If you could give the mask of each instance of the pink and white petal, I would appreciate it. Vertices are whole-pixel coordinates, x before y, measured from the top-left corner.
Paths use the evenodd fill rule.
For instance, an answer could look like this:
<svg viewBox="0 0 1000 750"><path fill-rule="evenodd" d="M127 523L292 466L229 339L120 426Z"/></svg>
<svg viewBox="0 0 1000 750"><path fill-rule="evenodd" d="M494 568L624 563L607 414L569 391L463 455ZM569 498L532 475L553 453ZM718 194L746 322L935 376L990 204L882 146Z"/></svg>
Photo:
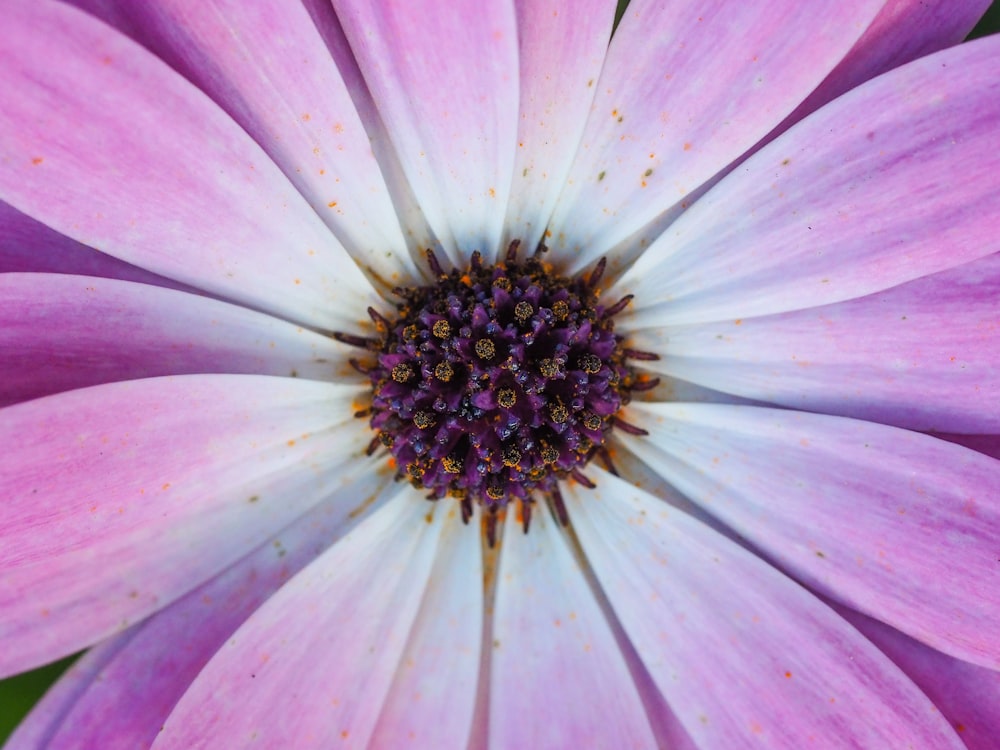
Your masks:
<svg viewBox="0 0 1000 750"><path fill-rule="evenodd" d="M364 0L334 0L333 4L409 180L433 231L442 243L444 253L456 264L476 249L493 258L500 241L514 167L519 103L517 29L513 3L500 0L455 0L446 4L431 0L411 0L405 3L373 4Z"/></svg>
<svg viewBox="0 0 1000 750"><path fill-rule="evenodd" d="M957 44L966 38L991 4L991 0L887 0L869 27L846 56L815 91L792 113L783 125L790 126L838 96L874 77L911 61Z"/></svg>
<svg viewBox="0 0 1000 750"><path fill-rule="evenodd" d="M480 674L484 618L482 537L477 528L463 523L454 509L448 509L439 549L425 588L424 598L412 628L395 677L369 743L371 747L404 747L408 745L432 748L468 747Z"/></svg>
<svg viewBox="0 0 1000 750"><path fill-rule="evenodd" d="M795 0L718 0L693 4L685 0L636 0L630 3L613 38L581 145L553 217L551 246L568 255L568 266L576 271L590 264L707 182L773 129L813 90L855 44L882 4L877 0L851 0L847 2L802 3Z"/></svg>
<svg viewBox="0 0 1000 750"><path fill-rule="evenodd" d="M595 469L597 489L588 491L572 483L568 488L567 503L572 523L588 561L623 628L669 704L698 747L727 748L756 746L794 750L809 746L960 748L961 743L939 712L896 666L820 600L759 558L690 517L616 477Z"/></svg>
<svg viewBox="0 0 1000 750"><path fill-rule="evenodd" d="M357 374L348 363L350 348L322 335L268 315L212 299L149 285L87 276L9 273L0 275L0 352L0 406L64 391L104 383L164 375L211 373L280 375L325 380L357 380Z"/></svg>
<svg viewBox="0 0 1000 750"><path fill-rule="evenodd" d="M525 249L533 250L541 240L579 144L607 52L616 6L616 0L517 0L515 4L518 24L520 61L520 104L513 186L507 211L504 245L515 239L521 240Z"/></svg>
<svg viewBox="0 0 1000 750"><path fill-rule="evenodd" d="M173 711L153 747L195 749L248 744L252 741L271 747L329 747L336 742L365 748L373 735L384 700L391 687L421 605L442 540L443 531L458 513L430 505L408 485L364 522L289 581L248 620L206 666Z"/></svg>
<svg viewBox="0 0 1000 750"><path fill-rule="evenodd" d="M1000 459L1000 434L990 435L971 435L940 433L935 433L934 436L948 441L956 443L998 459Z"/></svg>
<svg viewBox="0 0 1000 750"><path fill-rule="evenodd" d="M0 494L6 501L0 548L0 634L6 646L0 657L0 674L12 674L75 651L108 636L170 603L234 562L342 485L345 466L358 460L369 440L367 432L352 415L361 389L303 380L247 375L188 375L108 384L42 398L5 408L0 428Z"/></svg>
<svg viewBox="0 0 1000 750"><path fill-rule="evenodd" d="M54 750L51 744L53 735L57 732L67 714L92 685L103 668L132 638L134 632L130 630L114 636L90 649L76 660L46 692L40 700L32 707L30 712L15 728L3 746L6 750Z"/></svg>
<svg viewBox="0 0 1000 750"><path fill-rule="evenodd" d="M393 493L392 473L384 470L384 459L368 458L345 467L345 486L224 572L110 642L122 641L110 656L104 656L108 646L103 643L85 655L89 679L77 695L58 712L47 706L49 695L26 717L23 731L30 737L46 736L46 743L25 741L19 746L57 750L68 748L150 747L174 706L204 666L247 617L291 577L383 503ZM64 682L80 683L80 676L70 673L54 686L54 693L65 693ZM99 665L89 669L94 653L102 654Z"/></svg>
<svg viewBox="0 0 1000 750"><path fill-rule="evenodd" d="M1000 412L992 407L1000 401L1000 253L861 298L777 315L681 327L651 327L632 333L629 346L665 354L659 361L645 363L649 369L738 396L810 411L842 415L923 431L986 433L1000 432Z"/></svg>
<svg viewBox="0 0 1000 750"><path fill-rule="evenodd" d="M154 3L119 2L101 15L131 31L133 37L204 91L255 139L320 216L360 266L373 269L381 278L390 279L404 271L410 279L417 275L367 133L336 64L306 8L301 3L270 0L247 3L234 0L170 0Z"/></svg>
<svg viewBox="0 0 1000 750"><path fill-rule="evenodd" d="M945 653L989 668L1000 669L1000 639L996 625L1000 604L1000 569L995 542L1000 535L1000 461L924 434L847 418L774 409L722 405L642 403L629 406L629 421L649 430L649 438L620 437L623 442L672 485L813 590L881 620ZM959 569L961 576L942 575Z"/></svg>
<svg viewBox="0 0 1000 750"><path fill-rule="evenodd" d="M355 329L366 306L379 297L317 215L251 138L197 89L137 44L75 8L47 0L10 0L0 32L0 65L4 66L6 82L0 114L0 157L7 165L0 175L0 197L22 212L83 243L151 271L290 319L339 330Z"/></svg>
<svg viewBox="0 0 1000 750"><path fill-rule="evenodd" d="M845 95L774 141L714 187L675 222L624 275L610 296L634 292L637 301L622 317L623 324L635 328L658 326L666 321L678 325L773 314L860 297L1000 251L994 175L1000 166L1000 79L995 74L1000 54L1000 38L987 38L910 63Z"/></svg>
<svg viewBox="0 0 1000 750"><path fill-rule="evenodd" d="M918 642L883 623L847 609L840 613L902 668L947 717L969 750L995 750L997 739L1000 735L1000 672L973 665L945 655Z"/></svg>
<svg viewBox="0 0 1000 750"><path fill-rule="evenodd" d="M567 747L648 748L656 744L634 680L607 619L582 570L583 561L576 558L544 506L532 515L530 533L523 533L517 513L508 513L498 572L490 671L489 747L494 748Z"/></svg>
<svg viewBox="0 0 1000 750"><path fill-rule="evenodd" d="M22 213L5 202L0 201L0 273L21 272L35 272L77 274L134 281L171 288L184 289L184 285L149 272L79 243Z"/></svg>

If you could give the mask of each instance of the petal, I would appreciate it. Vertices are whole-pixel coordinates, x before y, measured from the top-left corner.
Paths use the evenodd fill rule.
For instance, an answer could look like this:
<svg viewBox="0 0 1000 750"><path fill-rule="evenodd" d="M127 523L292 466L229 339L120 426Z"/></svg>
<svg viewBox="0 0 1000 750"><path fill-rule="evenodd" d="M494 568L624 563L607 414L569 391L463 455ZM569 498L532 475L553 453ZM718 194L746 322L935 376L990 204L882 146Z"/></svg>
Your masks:
<svg viewBox="0 0 1000 750"><path fill-rule="evenodd" d="M0 60L6 82L0 116L0 157L7 166L0 174L0 197L24 213L81 242L152 271L280 315L339 330L354 329L366 306L378 297L318 217L258 146L205 96L141 47L76 9L46 0L11 0L0 33Z"/></svg>
<svg viewBox="0 0 1000 750"><path fill-rule="evenodd" d="M334 0L334 5L409 180L429 222L453 263L477 249L491 257L498 246L513 173L517 127L518 95L517 31L513 3L476 0L455 0L446 4L431 0L411 0L405 3L375 4L362 0Z"/></svg>
<svg viewBox="0 0 1000 750"><path fill-rule="evenodd" d="M606 56L616 5L613 0L518 0L516 4L520 59L520 111L513 185L507 213L505 244L519 238L525 248L533 250L541 239L577 149L596 89L596 83Z"/></svg>
<svg viewBox="0 0 1000 750"><path fill-rule="evenodd" d="M967 447L998 459L1000 459L1000 434L996 435L961 435L940 433L935 436Z"/></svg>
<svg viewBox="0 0 1000 750"><path fill-rule="evenodd" d="M5 202L0 201L0 273L19 272L39 272L77 274L119 279L175 288L186 288L181 284L149 272L81 244L18 211Z"/></svg>
<svg viewBox="0 0 1000 750"><path fill-rule="evenodd" d="M345 468L344 486L281 532L222 573L128 631L92 649L50 690L18 730L26 736L21 747L42 747L42 743L27 738L45 736L48 748L150 747L172 709L206 663L251 613L292 576L358 523L395 491L390 474L376 470L382 458L370 458ZM70 689L72 682L72 701L60 697ZM359 497L367 499L358 507Z"/></svg>
<svg viewBox="0 0 1000 750"><path fill-rule="evenodd" d="M887 0L869 27L846 56L811 95L785 121L789 125L800 120L826 103L870 79L901 65L959 43L965 38L990 6L992 0Z"/></svg>
<svg viewBox="0 0 1000 750"><path fill-rule="evenodd" d="M661 360L645 363L649 369L742 397L810 411L844 415L923 431L1000 432L1000 412L992 407L1000 401L1000 317L997 313L997 300L1000 296L1000 254L996 254L859 299L777 315L674 328L658 327L640 330L629 337L630 346L643 350L665 353Z"/></svg>
<svg viewBox="0 0 1000 750"><path fill-rule="evenodd" d="M642 327L724 320L783 312L859 297L988 255L1000 249L996 204L996 173L1000 165L1000 79L996 75L1000 38L980 40L916 61L863 86L824 108L760 151L692 206L628 271L612 294L636 293L632 318L621 317L624 325Z"/></svg>
<svg viewBox="0 0 1000 750"><path fill-rule="evenodd" d="M369 743L371 747L403 747L410 743L417 747L446 748L468 747L480 674L484 619L482 542L480 533L449 516L418 614L414 622L393 682Z"/></svg>
<svg viewBox="0 0 1000 750"><path fill-rule="evenodd" d="M842 615L871 640L910 676L950 721L969 750L996 750L996 737L1000 737L1000 673L951 658L920 643L877 621L846 609Z"/></svg>
<svg viewBox="0 0 1000 750"><path fill-rule="evenodd" d="M103 666L129 641L132 635L129 630L96 645L78 658L45 693L31 709L30 713L15 727L3 746L7 750L39 750L50 747L51 738L66 714L93 683Z"/></svg>
<svg viewBox="0 0 1000 750"><path fill-rule="evenodd" d="M351 99L351 95L321 35L303 4L272 0L247 3L236 0L167 0L155 3L122 2L97 11L123 28L133 30L132 36L209 95L258 142L362 267L373 268L380 277L390 279L404 269L409 277L416 276L389 193L372 150L369 137Z"/></svg>
<svg viewBox="0 0 1000 750"><path fill-rule="evenodd" d="M491 653L489 746L494 748L571 747L643 748L656 746L637 688L610 626L584 574L547 509L543 507L534 512L528 534L523 532L516 513L509 513L501 551Z"/></svg>
<svg viewBox="0 0 1000 750"><path fill-rule="evenodd" d="M397 496L286 584L241 627L204 669L172 713L154 745L157 750L226 747L255 741L271 747L329 747L335 742L367 747L415 621L446 527L453 542L455 532L464 531L457 510L428 505L414 489L405 486Z"/></svg>
<svg viewBox="0 0 1000 750"><path fill-rule="evenodd" d="M103 383L163 375L194 373L252 373L323 379L357 377L348 364L348 348L329 338L268 315L200 296L124 281L71 275L10 273L0 275L0 350L7 352L0 362L0 406L62 391Z"/></svg>
<svg viewBox="0 0 1000 750"><path fill-rule="evenodd" d="M664 696L699 748L759 747L796 750L809 746L961 748L960 742L929 701L894 664L823 603L752 554L674 508L613 476L592 468L598 486L594 491L570 484L566 503L581 545L615 613Z"/></svg>
<svg viewBox="0 0 1000 750"><path fill-rule="evenodd" d="M995 543L1000 534L1000 461L922 434L845 418L765 408L700 404L632 404L629 419L649 431L649 438L621 437L622 441L667 481L814 590L879 619L948 654L992 668L1000 667L1000 639L995 628L1000 604L1000 576Z"/></svg>
<svg viewBox="0 0 1000 750"><path fill-rule="evenodd" d="M368 433L351 417L360 389L310 381L260 376L191 375L117 383L69 392L6 407L0 427L0 495L6 499L0 546L0 635L6 647L0 655L0 674L11 674L73 652L115 632L169 603L237 560L341 485L343 466L357 460L368 441Z"/></svg>
<svg viewBox="0 0 1000 750"><path fill-rule="evenodd" d="M636 0L630 3L614 36L597 88L597 94L569 180L553 216L553 247L572 256L570 267L577 270L591 263L713 177L776 126L812 91L858 39L882 4L874 0L808 4L792 0L718 0L693 4L684 0Z"/></svg>

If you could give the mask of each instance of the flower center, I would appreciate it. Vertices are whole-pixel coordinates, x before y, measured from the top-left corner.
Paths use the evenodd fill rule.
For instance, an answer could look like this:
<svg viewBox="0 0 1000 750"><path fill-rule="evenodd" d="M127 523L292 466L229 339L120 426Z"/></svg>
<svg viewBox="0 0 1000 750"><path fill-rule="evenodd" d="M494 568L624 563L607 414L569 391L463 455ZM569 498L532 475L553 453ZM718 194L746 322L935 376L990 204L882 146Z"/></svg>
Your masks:
<svg viewBox="0 0 1000 750"><path fill-rule="evenodd" d="M369 309L379 336L375 340L336 333L338 339L374 351L374 364L351 363L369 377L372 385L372 407L360 413L377 433L369 451L385 446L394 456L399 474L437 499L448 496L460 499L465 521L477 504L487 513L487 532L492 542L498 510L518 500L527 531L534 495L546 497L562 522L567 520L557 481L569 477L594 486L579 470L597 454L612 468L605 446L612 427L643 434L616 415L632 391L654 387L656 382L636 376L626 359L652 359L656 356L625 349L612 319L628 305L631 295L606 308L600 304L598 284L604 269L603 259L585 279L557 276L537 255L518 261L518 242L512 243L503 262L486 266L475 252L467 269L445 272L432 250L427 255L435 284L395 289L397 313L389 318Z"/></svg>

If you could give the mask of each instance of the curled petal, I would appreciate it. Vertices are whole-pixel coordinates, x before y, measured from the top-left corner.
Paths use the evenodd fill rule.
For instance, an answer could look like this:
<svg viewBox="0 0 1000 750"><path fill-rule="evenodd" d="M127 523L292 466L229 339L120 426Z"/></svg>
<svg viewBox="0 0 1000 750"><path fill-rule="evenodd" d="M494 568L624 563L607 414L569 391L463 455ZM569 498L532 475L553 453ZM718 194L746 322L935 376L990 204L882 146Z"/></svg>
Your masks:
<svg viewBox="0 0 1000 750"><path fill-rule="evenodd" d="M630 337L631 346L665 353L661 360L645 363L649 369L742 397L810 411L849 416L916 430L981 433L1000 432L1000 412L993 406L1000 402L1000 316L996 310L1000 292L1000 254L993 255L862 298L782 314L681 327L659 326L640 330Z"/></svg>
<svg viewBox="0 0 1000 750"><path fill-rule="evenodd" d="M321 379L348 375L346 347L329 338L268 315L212 299L163 288L117 280L59 274L31 274L11 273L0 275L0 350L6 352L0 362L0 405L98 384L163 375L198 373L249 373Z"/></svg>

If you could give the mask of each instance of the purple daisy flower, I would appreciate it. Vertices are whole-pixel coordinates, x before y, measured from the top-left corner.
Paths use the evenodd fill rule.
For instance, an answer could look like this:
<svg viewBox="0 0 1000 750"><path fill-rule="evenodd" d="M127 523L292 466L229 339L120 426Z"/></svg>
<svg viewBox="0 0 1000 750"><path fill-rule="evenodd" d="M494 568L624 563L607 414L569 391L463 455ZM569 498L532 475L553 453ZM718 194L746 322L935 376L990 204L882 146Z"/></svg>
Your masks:
<svg viewBox="0 0 1000 750"><path fill-rule="evenodd" d="M1000 727L1000 325L996 302L1000 289L1000 39L959 45L989 2L633 0L612 38L614 1L212 0L7 0L0 32L0 444L0 674L10 675L90 647L19 727L10 748L390 747L995 748Z"/></svg>

